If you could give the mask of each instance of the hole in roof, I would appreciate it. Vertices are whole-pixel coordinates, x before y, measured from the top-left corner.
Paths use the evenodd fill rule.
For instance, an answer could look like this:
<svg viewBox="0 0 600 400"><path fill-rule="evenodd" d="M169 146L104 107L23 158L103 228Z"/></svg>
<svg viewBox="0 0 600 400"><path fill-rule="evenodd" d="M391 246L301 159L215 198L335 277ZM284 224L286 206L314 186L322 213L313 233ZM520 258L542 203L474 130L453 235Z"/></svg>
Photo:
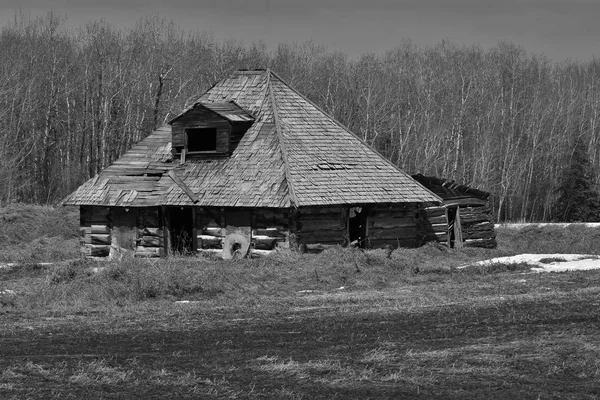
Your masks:
<svg viewBox="0 0 600 400"><path fill-rule="evenodd" d="M316 168L322 170L347 170L352 168L349 165L345 164L331 163L329 162L326 162L322 163L316 164Z"/></svg>

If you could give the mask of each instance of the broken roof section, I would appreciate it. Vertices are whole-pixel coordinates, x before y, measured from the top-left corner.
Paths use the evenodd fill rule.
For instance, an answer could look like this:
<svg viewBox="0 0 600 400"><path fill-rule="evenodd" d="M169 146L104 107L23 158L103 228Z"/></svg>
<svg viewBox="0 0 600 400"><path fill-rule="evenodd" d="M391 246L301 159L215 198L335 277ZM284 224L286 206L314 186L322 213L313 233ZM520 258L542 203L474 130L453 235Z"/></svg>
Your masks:
<svg viewBox="0 0 600 400"><path fill-rule="evenodd" d="M245 134L231 156L213 159L191 159L180 165L178 161L173 162L164 150L170 149L170 136L164 135L171 127L164 127L154 132L95 178L87 182L65 200L64 204L91 205L123 205L122 193L120 202L115 201L117 194L107 177L130 175L132 171L140 174L139 189L149 187L147 180L143 180L143 170L147 164L165 171L155 183L153 195L130 195L127 199L128 206L185 205L230 207L254 207L277 208L312 206L413 202L441 202L440 198L399 169L269 70L255 71L238 71L218 83L201 96L193 106L201 105L230 120L234 118L253 118L254 122ZM171 170L195 196L194 199L166 174ZM132 182L129 190L137 191L138 184ZM171 121L185 115L190 108ZM155 160L160 152L162 158Z"/></svg>

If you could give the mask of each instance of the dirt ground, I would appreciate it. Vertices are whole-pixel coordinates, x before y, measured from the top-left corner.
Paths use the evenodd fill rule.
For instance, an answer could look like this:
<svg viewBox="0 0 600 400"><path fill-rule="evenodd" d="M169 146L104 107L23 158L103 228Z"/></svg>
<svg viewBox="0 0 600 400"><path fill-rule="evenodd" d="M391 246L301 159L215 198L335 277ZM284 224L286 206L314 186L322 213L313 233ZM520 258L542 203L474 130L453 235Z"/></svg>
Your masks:
<svg viewBox="0 0 600 400"><path fill-rule="evenodd" d="M207 315L194 303L174 306L170 315L145 319L154 313L107 316L89 315L23 320L17 315L4 315L4 327L0 329L0 370L6 384L0 387L0 398L298 398L340 399L525 398L600 398L596 375L576 376L567 370L548 375L547 362L536 359L527 347L511 345L528 337L539 337L538 346L543 346L544 338L554 341L573 335L580 338L598 337L599 310L591 314L585 301L571 301L557 306L559 313L537 302L503 303L470 309L453 305L410 311L363 312L304 307L289 308L288 312L235 315ZM563 363L570 358L566 348ZM568 317L560 312L569 309Z"/></svg>

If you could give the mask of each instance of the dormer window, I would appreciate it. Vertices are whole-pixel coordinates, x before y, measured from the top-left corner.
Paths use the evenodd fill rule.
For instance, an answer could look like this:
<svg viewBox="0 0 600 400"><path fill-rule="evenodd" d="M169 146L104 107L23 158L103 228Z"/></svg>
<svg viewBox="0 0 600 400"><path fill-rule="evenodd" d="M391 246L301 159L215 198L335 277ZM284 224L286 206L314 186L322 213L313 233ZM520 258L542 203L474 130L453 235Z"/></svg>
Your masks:
<svg viewBox="0 0 600 400"><path fill-rule="evenodd" d="M174 157L181 157L182 162L190 158L222 157L233 153L245 133L254 122L254 118L246 111L230 100L229 102L199 102L169 122L172 127L172 149Z"/></svg>
<svg viewBox="0 0 600 400"><path fill-rule="evenodd" d="M217 152L217 128L189 128L185 130L187 142L187 153L200 152Z"/></svg>

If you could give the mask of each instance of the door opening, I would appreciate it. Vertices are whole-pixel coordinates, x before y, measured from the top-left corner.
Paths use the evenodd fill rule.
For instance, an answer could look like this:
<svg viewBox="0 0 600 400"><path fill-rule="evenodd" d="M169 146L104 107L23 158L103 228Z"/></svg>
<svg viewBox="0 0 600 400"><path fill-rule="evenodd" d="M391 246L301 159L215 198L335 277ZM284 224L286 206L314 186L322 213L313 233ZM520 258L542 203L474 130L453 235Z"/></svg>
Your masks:
<svg viewBox="0 0 600 400"><path fill-rule="evenodd" d="M179 207L174 207L169 210L170 229L172 250L174 253L185 254L192 252L193 246L193 218L192 209L188 207L181 208Z"/></svg>
<svg viewBox="0 0 600 400"><path fill-rule="evenodd" d="M463 248L463 243L462 230L460 214L460 209L457 205L456 207L448 207L448 227L450 243L450 247L457 248Z"/></svg>
<svg viewBox="0 0 600 400"><path fill-rule="evenodd" d="M366 241L367 237L367 212L365 207L351 207L348 212L348 235L350 244L362 248L366 247L367 243Z"/></svg>

